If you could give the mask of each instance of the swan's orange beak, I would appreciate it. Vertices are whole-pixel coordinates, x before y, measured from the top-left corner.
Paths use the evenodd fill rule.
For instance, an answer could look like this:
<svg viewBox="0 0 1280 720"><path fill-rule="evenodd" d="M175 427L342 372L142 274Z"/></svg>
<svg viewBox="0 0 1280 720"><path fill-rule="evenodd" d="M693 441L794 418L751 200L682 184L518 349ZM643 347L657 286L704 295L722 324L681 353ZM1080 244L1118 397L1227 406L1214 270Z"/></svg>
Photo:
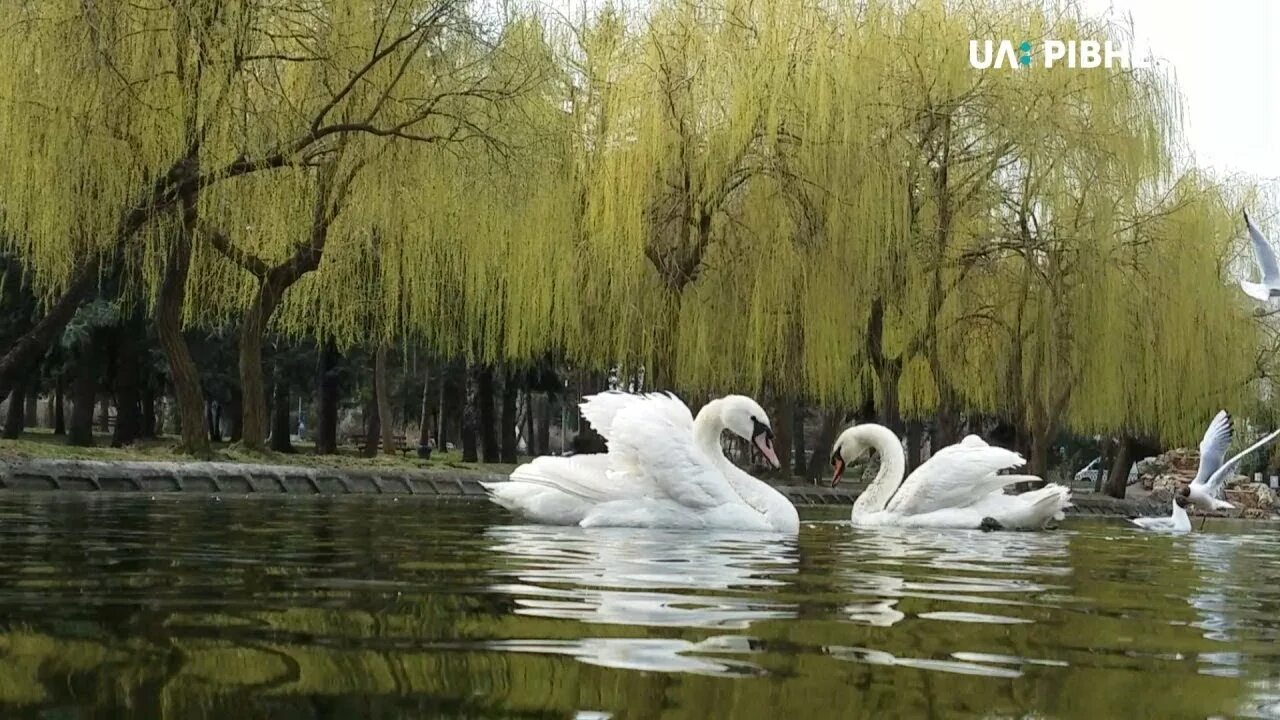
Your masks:
<svg viewBox="0 0 1280 720"><path fill-rule="evenodd" d="M772 468L777 469L781 467L780 462L775 453L772 447L770 439L766 433L759 433L753 437L753 443L761 453Z"/></svg>
<svg viewBox="0 0 1280 720"><path fill-rule="evenodd" d="M838 451L832 455L832 464L834 468L834 471L831 483L831 487L835 487L840 483L845 467L845 461Z"/></svg>

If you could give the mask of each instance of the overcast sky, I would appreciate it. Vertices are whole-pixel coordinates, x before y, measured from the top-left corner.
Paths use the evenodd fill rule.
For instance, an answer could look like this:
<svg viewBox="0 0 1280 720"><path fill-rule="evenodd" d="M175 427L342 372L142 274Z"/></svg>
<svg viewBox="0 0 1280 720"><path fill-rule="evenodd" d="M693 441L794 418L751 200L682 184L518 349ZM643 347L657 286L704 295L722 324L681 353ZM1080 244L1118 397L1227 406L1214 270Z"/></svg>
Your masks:
<svg viewBox="0 0 1280 720"><path fill-rule="evenodd" d="M1084 7L1093 12L1131 16L1138 45L1137 52L1149 47L1154 55L1172 64L1184 99L1188 140L1199 164L1224 172L1246 172L1262 178L1280 178L1280 0L1081 0Z"/></svg>

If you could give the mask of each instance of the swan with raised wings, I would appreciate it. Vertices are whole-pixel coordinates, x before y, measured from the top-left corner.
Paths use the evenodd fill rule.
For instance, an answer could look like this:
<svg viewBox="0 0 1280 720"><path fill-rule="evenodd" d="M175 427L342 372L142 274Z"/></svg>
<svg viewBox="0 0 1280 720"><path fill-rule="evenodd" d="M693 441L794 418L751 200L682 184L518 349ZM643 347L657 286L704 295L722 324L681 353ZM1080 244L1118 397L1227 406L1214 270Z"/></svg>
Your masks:
<svg viewBox="0 0 1280 720"><path fill-rule="evenodd" d="M607 453L560 457L539 457L515 469L506 482L484 484L494 502L540 523L591 527L717 528L797 533L800 525L796 508L777 490L736 467L724 456L719 440L725 430L751 442L774 468L780 465L772 447L773 435L767 414L752 398L733 394L707 403L694 419L688 407L674 395L658 393L639 395L608 391L585 398L581 406L583 416L609 442Z"/></svg>
<svg viewBox="0 0 1280 720"><path fill-rule="evenodd" d="M1062 485L1050 484L1043 488L1018 495L1005 494L1002 487L1016 482L1039 481L1039 477L1027 475L998 475L1000 470L1022 466L1025 462L1019 454L1009 450L991 446L975 435L966 436L961 442L941 449L904 479L905 457L900 440L890 429L875 424L861 424L847 429L836 441L831 458L835 470L832 485L838 484L848 461L855 460L872 449L880 456L880 468L873 481L856 500L851 515L854 525L886 525L947 528L1022 529L1039 529L1052 519L1062 519L1064 509L1070 505L1070 490Z"/></svg>

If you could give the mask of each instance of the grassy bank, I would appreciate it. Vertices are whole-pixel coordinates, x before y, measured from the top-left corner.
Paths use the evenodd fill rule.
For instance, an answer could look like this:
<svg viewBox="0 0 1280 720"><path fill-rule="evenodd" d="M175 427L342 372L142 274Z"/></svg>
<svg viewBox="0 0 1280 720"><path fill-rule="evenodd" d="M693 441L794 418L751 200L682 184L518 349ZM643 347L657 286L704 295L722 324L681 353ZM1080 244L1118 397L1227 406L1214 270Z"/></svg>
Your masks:
<svg viewBox="0 0 1280 720"><path fill-rule="evenodd" d="M353 447L341 447L338 455L316 455L313 443L296 442L296 453L248 452L238 444L215 443L213 456L207 459L222 462L276 464L349 469L372 468L393 468L410 469L443 468L508 473L516 466L502 463L463 463L460 451L433 452L430 460L419 459L414 452L364 457ZM167 437L142 441L129 447L111 448L109 434L95 435L95 447L78 447L66 445L65 436L57 436L47 431L26 432L17 440L0 440L0 460L21 459L70 459L108 461L192 461L192 457L179 451L176 437Z"/></svg>

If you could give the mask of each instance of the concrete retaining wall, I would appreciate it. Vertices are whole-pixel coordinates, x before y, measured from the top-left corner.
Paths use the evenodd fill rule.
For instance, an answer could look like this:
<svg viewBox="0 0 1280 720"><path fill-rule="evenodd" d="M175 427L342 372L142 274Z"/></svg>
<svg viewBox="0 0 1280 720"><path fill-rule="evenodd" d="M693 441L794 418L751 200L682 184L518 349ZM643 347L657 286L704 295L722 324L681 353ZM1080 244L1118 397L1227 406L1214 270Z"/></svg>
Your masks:
<svg viewBox="0 0 1280 720"><path fill-rule="evenodd" d="M69 491L74 492L171 492L217 494L380 494L425 496L445 499L482 500L487 496L480 483L506 480L504 475L474 470L450 469L355 469L311 468L300 466L205 462L115 462L35 459L0 461L0 490L27 492ZM1120 500L1089 495L1076 495L1071 515L1113 516L1160 515L1168 513L1166 503L1143 499ZM794 504L804 506L851 506L860 489L855 485L836 488L814 485L794 485L778 487Z"/></svg>

